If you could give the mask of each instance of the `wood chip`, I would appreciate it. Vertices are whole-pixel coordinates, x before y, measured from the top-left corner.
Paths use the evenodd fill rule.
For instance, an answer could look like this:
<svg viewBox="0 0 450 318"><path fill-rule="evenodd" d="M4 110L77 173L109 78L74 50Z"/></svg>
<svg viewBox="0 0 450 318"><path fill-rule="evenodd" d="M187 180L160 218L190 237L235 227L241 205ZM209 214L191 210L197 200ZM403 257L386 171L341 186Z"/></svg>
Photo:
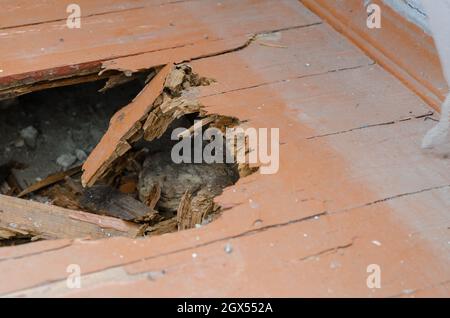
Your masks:
<svg viewBox="0 0 450 318"><path fill-rule="evenodd" d="M259 42L258 41L259 45L264 46L276 48L288 48L288 46L276 44L263 42Z"/></svg>

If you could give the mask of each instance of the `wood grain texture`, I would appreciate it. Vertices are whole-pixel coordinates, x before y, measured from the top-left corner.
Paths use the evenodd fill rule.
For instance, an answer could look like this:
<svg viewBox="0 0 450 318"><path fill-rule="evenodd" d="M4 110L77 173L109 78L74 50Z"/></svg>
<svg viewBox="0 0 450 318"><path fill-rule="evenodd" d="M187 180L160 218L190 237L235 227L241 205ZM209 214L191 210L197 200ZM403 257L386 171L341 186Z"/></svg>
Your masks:
<svg viewBox="0 0 450 318"><path fill-rule="evenodd" d="M255 2L247 0L243 1L232 0L227 2L200 1L174 2L159 6L142 7L131 11L127 10L100 15L87 16L82 20L83 26L78 29L68 29L65 21L58 21L7 29L0 32L0 61L0 91L23 85L41 81L59 79L76 75L98 72L102 62L126 56L135 56L148 52L165 51L169 53L171 49L195 46L201 51L188 51L189 55L183 56L186 60L204 54L205 46L211 45L211 49L206 49L210 53L217 51L216 41L222 41L222 50L234 49L227 40L236 37L245 38L256 33L301 26L320 21L293 1L284 1L266 0ZM149 59L146 64L148 68L161 65ZM253 15L252 19L245 18Z"/></svg>
<svg viewBox="0 0 450 318"><path fill-rule="evenodd" d="M6 283L0 285L0 295L27 296L43 295L74 296L135 296L139 297L162 296L272 297L329 296L390 297L437 296L448 297L450 290L448 211L449 207L449 162L420 152L420 136L434 123L428 118L431 109L412 91L345 38L325 24L283 30L255 39L241 49L192 61L193 70L201 75L216 79L216 83L199 89L199 98L206 112L234 116L255 128L280 128L280 170L274 175L253 174L227 189L215 201L227 209L216 221L200 228L139 240L116 238L92 243L78 242L57 244L52 241L17 247L15 251L0 249L0 279ZM291 12L282 12L273 1L269 7L256 0L253 4L262 11L270 9L287 21L291 15L310 16L298 1L284 1L280 7L291 6ZM81 290L68 290L65 284L67 266L71 263L81 264L86 283ZM382 271L382 289L369 289L366 284L368 264L380 264ZM244 30L247 26L244 21L269 25L256 10L239 16ZM165 54L182 57L177 48L155 53L160 64ZM145 61L137 56L122 64L140 69ZM220 19L221 14L211 9L209 19ZM205 28L215 29L217 24L210 22ZM235 6L236 16L243 7ZM231 252L225 252L225 246L232 247ZM308 22L321 20L315 17Z"/></svg>
<svg viewBox="0 0 450 318"><path fill-rule="evenodd" d="M325 20L339 32L346 36L378 63L401 80L407 86L438 111L441 104L448 90L447 84L443 76L438 55L431 36L427 34L419 27L405 19L380 0L370 2L380 6L382 14L382 27L378 29L368 29L366 25L367 14L362 1L356 0L344 0L340 1L326 0L301 0L301 2L319 16Z"/></svg>
<svg viewBox="0 0 450 318"><path fill-rule="evenodd" d="M122 221L114 218L92 214L84 212L70 210L25 200L4 196L0 196L0 228L13 232L46 238L54 239L63 238L87 238L96 239L117 236L136 237L139 231L139 226L135 224Z"/></svg>

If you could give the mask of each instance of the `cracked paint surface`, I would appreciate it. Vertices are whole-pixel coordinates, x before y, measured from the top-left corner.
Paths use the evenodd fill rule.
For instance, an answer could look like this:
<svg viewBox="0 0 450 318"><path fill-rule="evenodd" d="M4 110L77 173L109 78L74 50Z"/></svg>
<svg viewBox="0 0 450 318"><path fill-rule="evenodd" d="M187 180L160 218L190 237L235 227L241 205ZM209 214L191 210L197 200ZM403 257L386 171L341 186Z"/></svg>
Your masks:
<svg viewBox="0 0 450 318"><path fill-rule="evenodd" d="M241 1L248 15L255 17L254 25L265 26L247 33L272 32L278 36L256 38L243 47L195 59L190 63L197 74L217 80L213 85L198 88L199 99L207 112L237 117L255 128L280 127L280 171L273 175L254 174L226 189L216 202L228 208L219 219L205 227L144 239L115 238L102 240L45 241L17 247L0 248L0 295L5 296L163 296L326 296L396 297L411 296L448 296L450 287L448 214L450 210L449 161L428 156L419 150L422 133L433 126L431 109L407 87L296 1L283 1L279 14L296 15L290 23L284 16L270 16L275 2L265 1L255 7L253 1ZM81 289L71 290L65 287L67 264L80 264L85 283ZM367 268L371 264L378 264L382 271L382 289L371 289L366 286ZM127 67L140 69L147 52L127 60ZM217 24L202 24L208 34L224 35L226 30L218 30ZM169 52L154 52L155 64L147 63L148 67L158 65ZM242 36L233 24L226 24L230 35ZM174 56L183 59L184 51L174 48ZM230 254L225 251L226 245L233 246ZM191 3L172 4L183 7ZM270 24L262 17L270 17Z"/></svg>

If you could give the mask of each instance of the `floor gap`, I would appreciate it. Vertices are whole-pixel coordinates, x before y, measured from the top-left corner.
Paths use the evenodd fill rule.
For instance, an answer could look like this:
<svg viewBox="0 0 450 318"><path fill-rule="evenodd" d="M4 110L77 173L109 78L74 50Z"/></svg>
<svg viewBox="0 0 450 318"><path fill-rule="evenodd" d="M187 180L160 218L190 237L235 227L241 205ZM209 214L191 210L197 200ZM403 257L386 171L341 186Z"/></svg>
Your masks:
<svg viewBox="0 0 450 318"><path fill-rule="evenodd" d="M157 235L202 226L212 221L220 215L221 209L213 200L227 187L255 171L255 168L233 162L215 163L175 163L172 154L173 147L180 144L180 140L192 140L190 154L184 154L186 147L179 154L186 159L189 155L193 162L195 157L194 140L197 135L197 123L202 120L201 131L214 128L224 132L226 128L239 126L239 119L218 115L206 114L194 99L184 97L192 94L198 86L209 85L214 81L199 76L193 72L189 65L183 64L176 67L170 75L172 83L167 78L163 92L153 104L152 110L141 124L146 130L141 129L133 138L132 148L118 158L99 176L94 185L83 189L81 166L105 133L112 116L131 102L154 77L158 70L153 69L141 72L131 77L121 74L97 81L43 90L0 102L0 193L78 211L83 211L97 215L105 215L139 226L138 236ZM23 223L2 222L0 213L0 246L17 245L43 239L62 238L39 232L39 227ZM172 131L183 127L187 139L173 140ZM216 136L205 140L200 135L202 151L215 140ZM105 230L105 237L116 236Z"/></svg>

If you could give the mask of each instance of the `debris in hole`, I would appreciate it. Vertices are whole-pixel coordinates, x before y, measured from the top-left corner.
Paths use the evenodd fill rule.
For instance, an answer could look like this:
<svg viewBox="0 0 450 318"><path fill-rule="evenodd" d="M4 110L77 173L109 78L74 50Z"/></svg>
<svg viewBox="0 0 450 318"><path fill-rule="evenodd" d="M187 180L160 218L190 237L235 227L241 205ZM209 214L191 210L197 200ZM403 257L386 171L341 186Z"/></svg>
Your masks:
<svg viewBox="0 0 450 318"><path fill-rule="evenodd" d="M239 179L239 170L237 165L223 164L175 164L170 157L170 142L157 145L159 139L167 140L167 134L181 118L188 115L197 116L204 116L201 106L195 99L195 94L191 94L190 88L201 85L207 85L212 82L193 73L190 66L184 64L176 66L167 66L160 71L149 85L126 107L114 115L109 129L100 143L88 158L83 167L84 171L82 178L83 185L91 186L98 180L113 180L116 172L124 170L118 167L130 151L140 141L154 142L151 147L151 153L147 154L140 173L138 186L139 199L152 209L156 209L163 218L170 219L176 216L178 230L186 229L205 222L207 216L219 209L212 200L227 186L234 184ZM203 118L203 125L215 125L223 128L226 125L232 126L237 124L237 120L215 115ZM188 133L193 134L195 128L190 120ZM127 182L119 186L126 192ZM129 187L134 188L133 181ZM147 106L151 99L151 106Z"/></svg>
<svg viewBox="0 0 450 318"><path fill-rule="evenodd" d="M82 208L92 211L98 214L106 215L115 217L129 221L133 220L150 222L155 220L158 216L157 212L144 204L138 200L111 187L106 185L96 185L84 191L80 200L80 204Z"/></svg>
<svg viewBox="0 0 450 318"><path fill-rule="evenodd" d="M187 229L206 224L216 217L219 207L214 202L214 198L222 192L224 188L233 184L242 176L252 173L250 168L235 164L175 164L170 157L172 147L177 141L171 140L172 129L179 127L188 128L181 138L192 138L198 128L194 124L196 118L202 118L202 125L223 129L240 124L237 119L205 113L196 99L195 86L211 84L211 80L201 77L194 73L188 64L175 65L167 65L157 72L148 72L150 81L144 88L129 104L118 111L112 118L107 132L89 156L91 145L83 143L85 131L98 140L103 133L94 125L87 124L84 128L74 129L70 127L61 152L54 162L65 171L39 176L38 181L14 191L17 195L35 201L58 206L76 211L63 217L57 213L55 219L50 220L51 216L43 213L37 214L35 223L17 221L19 227L1 226L4 237L34 240L44 238L82 236L85 223L96 225L94 238L114 236L153 235ZM20 134L30 151L39 152L49 135L44 132L39 147L32 147L38 136L31 127L28 135ZM115 86L129 81L120 76L108 81L103 90L107 94L115 90ZM91 117L99 116L104 105L101 101L91 107ZM105 223L119 222L121 230L105 232ZM74 231L68 227L74 219L83 223ZM82 177L78 167L71 168L77 161L84 162ZM59 221L68 225L54 230ZM78 110L69 111L71 117L78 116ZM45 126L46 122L38 123L38 127ZM41 225L43 219L45 227Z"/></svg>
<svg viewBox="0 0 450 318"><path fill-rule="evenodd" d="M81 166L78 166L66 171L53 174L49 176L44 179L39 181L26 189L19 193L18 197L22 197L26 195L52 185L58 182L63 180L67 177L69 177L80 172L81 170Z"/></svg>
<svg viewBox="0 0 450 318"><path fill-rule="evenodd" d="M25 143L24 139L20 138L19 138L14 142L14 146L17 148L20 148L24 146L25 144Z"/></svg>
<svg viewBox="0 0 450 318"><path fill-rule="evenodd" d="M12 167L12 164L10 163L6 164L4 164L0 166L0 184L2 184L6 181L7 177L11 174L10 173Z"/></svg>
<svg viewBox="0 0 450 318"><path fill-rule="evenodd" d="M191 87L209 84L213 81L201 77L194 73L188 64L174 65L165 65L152 80L139 94L132 102L114 115L110 122L109 129L83 165L83 171L82 182L84 186L91 186L99 179L108 173L115 161L129 151L136 142L142 139L151 141L161 137L172 122L184 115L195 113L202 113L201 107L194 96L182 95L183 89L187 90Z"/></svg>
<svg viewBox="0 0 450 318"><path fill-rule="evenodd" d="M197 224L201 224L205 216L218 209L213 202L213 198L221 193L224 188L233 184L237 181L239 177L236 166L218 163L208 164L183 163L177 164L173 162L169 151L148 156L144 162L143 169L139 178L139 195L141 200L145 200L149 195L155 186L160 188L160 198L156 206L159 211L177 214L179 230L193 227Z"/></svg>
<svg viewBox="0 0 450 318"><path fill-rule="evenodd" d="M75 151L75 155L77 159L81 162L83 162L87 159L87 155L84 151L80 149L76 149Z"/></svg>
<svg viewBox="0 0 450 318"><path fill-rule="evenodd" d="M148 235L157 235L174 232L178 230L177 223L177 219L178 218L175 217L161 221L158 223L152 226L150 226L145 229L145 233Z"/></svg>
<svg viewBox="0 0 450 318"><path fill-rule="evenodd" d="M171 128L183 118L190 115L192 120L187 124L189 134L181 137L190 137L196 129L192 124L194 117L205 115L190 88L195 86L210 84L210 80L203 78L192 72L190 66L183 64L161 70L151 83L132 103L115 115L111 122L111 126L103 139L109 142L104 144L100 143L86 161L82 178L84 185L92 186L95 181L100 180L113 179L114 172L123 170L117 169L119 158L126 158L131 149L140 141L154 142L151 153L147 154L139 178L138 190L140 200L151 208L155 208L161 216L167 219L176 216L178 230L188 229L208 221L207 216L218 210L213 200L226 187L235 183L239 179L240 166L233 164L175 164L170 157L171 147L171 141L155 146L160 139L164 140L168 139L167 131L170 137ZM222 128L226 126L237 126L238 120L216 115L211 115L203 118L202 125L212 125ZM133 123L125 122L136 110L140 113L137 121ZM150 108L141 103L152 98L153 104ZM118 138L117 130L124 132L122 137ZM111 148L111 140L115 140L115 148ZM250 173L245 169L241 169L244 174ZM160 77L161 73L166 76L165 80ZM111 127L116 125L114 132ZM158 97L154 92L159 92Z"/></svg>
<svg viewBox="0 0 450 318"><path fill-rule="evenodd" d="M145 85L145 80L150 71L142 71L139 77L132 81L110 89L104 93L98 93L99 89L104 86L105 80L97 77L99 81L48 89L17 97L7 109L0 109L0 150L0 164L13 160L23 162L28 168L13 172L22 188L26 188L34 183L38 176L43 179L47 176L64 169L56 161L59 156L63 154L76 155L76 149L83 150L86 154L91 152L108 128L109 121L112 115L134 98ZM36 148L25 147L25 142L20 135L20 131L27 126L33 126L38 132ZM13 145L17 139L21 147L17 148ZM6 102L0 101L0 105Z"/></svg>
<svg viewBox="0 0 450 318"><path fill-rule="evenodd" d="M135 136L142 126L141 119L145 118L157 97L162 93L164 81L171 68L170 66L164 66L158 73L140 93L134 99L131 103L121 109L111 118L109 127L106 133L87 159L83 166L82 185L92 186L99 178L103 176L113 162L132 148L127 139L141 139Z"/></svg>
<svg viewBox="0 0 450 318"><path fill-rule="evenodd" d="M21 137L24 141L27 146L31 148L35 148L38 135L38 131L32 126L28 126L20 131L20 135Z"/></svg>
<svg viewBox="0 0 450 318"><path fill-rule="evenodd" d="M0 165L0 194L13 195L18 193L22 190L20 186L14 175L14 169L22 169L26 166L22 164L15 161L11 161L5 164Z"/></svg>
<svg viewBox="0 0 450 318"><path fill-rule="evenodd" d="M0 100L0 111L2 110L6 110L13 106L17 105L18 103L17 98L9 98L11 99Z"/></svg>
<svg viewBox="0 0 450 318"><path fill-rule="evenodd" d="M71 167L76 161L77 159L78 158L71 154L64 154L60 156L59 156L56 161L58 165L60 165L63 169L67 169Z"/></svg>

